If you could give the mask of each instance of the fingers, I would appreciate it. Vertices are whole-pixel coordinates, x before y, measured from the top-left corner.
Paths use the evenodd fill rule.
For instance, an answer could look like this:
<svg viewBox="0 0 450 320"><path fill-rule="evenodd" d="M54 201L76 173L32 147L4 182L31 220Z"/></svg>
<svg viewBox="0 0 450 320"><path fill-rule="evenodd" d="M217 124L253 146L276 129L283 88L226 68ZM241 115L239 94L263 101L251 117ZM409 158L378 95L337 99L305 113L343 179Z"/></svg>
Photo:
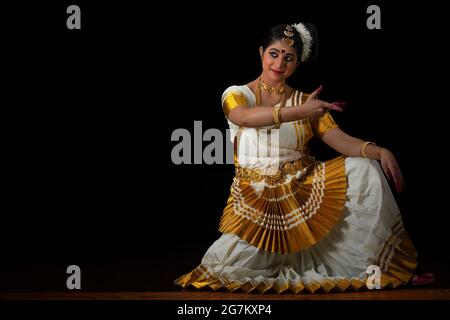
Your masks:
<svg viewBox="0 0 450 320"><path fill-rule="evenodd" d="M399 193L403 191L404 189L404 181L401 173L399 168L396 165L389 169L392 174L395 186L396 191Z"/></svg>
<svg viewBox="0 0 450 320"><path fill-rule="evenodd" d="M331 103L330 103L327 105L326 106L327 109L334 110L342 112L344 108L347 104L348 103L340 101L336 101ZM308 101L318 99L318 95L319 96L323 89L323 85L320 85L314 92L310 94L307 100Z"/></svg>
<svg viewBox="0 0 450 320"><path fill-rule="evenodd" d="M380 163L385 174L387 179L390 181L393 179L393 181L396 191L400 193L404 190L404 182L402 174L400 169L395 159L392 154L389 151L388 153L384 153L384 157L383 154L380 160Z"/></svg>
<svg viewBox="0 0 450 320"><path fill-rule="evenodd" d="M337 111L342 112L344 111L342 105L336 105L338 104L332 103L327 103L325 106L326 109L333 110ZM345 105L345 104L343 105L344 107Z"/></svg>
<svg viewBox="0 0 450 320"><path fill-rule="evenodd" d="M389 171L388 167L385 162L382 161L381 164L384 174L385 172L386 177L389 181L393 178L392 177Z"/></svg>
<svg viewBox="0 0 450 320"><path fill-rule="evenodd" d="M347 105L347 103L346 102L334 101L336 102L332 102L332 104L337 106L341 108L342 109L344 109Z"/></svg>
<svg viewBox="0 0 450 320"><path fill-rule="evenodd" d="M394 178L395 188L398 193L401 193L403 190L403 184L396 178Z"/></svg>
<svg viewBox="0 0 450 320"><path fill-rule="evenodd" d="M401 174L400 173L398 178L400 190L399 192L402 192L404 190L405 186L404 180Z"/></svg>
<svg viewBox="0 0 450 320"><path fill-rule="evenodd" d="M312 92L308 98L308 100L315 99L317 99L319 95L323 89L323 87L321 84L313 93Z"/></svg>
<svg viewBox="0 0 450 320"><path fill-rule="evenodd" d="M404 188L404 182L403 177L397 163L396 162L392 164L392 167L391 172L393 172L394 179L396 186L397 193L398 192L402 192Z"/></svg>
<svg viewBox="0 0 450 320"><path fill-rule="evenodd" d="M339 105L330 104L329 109L332 110L333 110L337 111L342 112L344 111L342 107L338 106Z"/></svg>
<svg viewBox="0 0 450 320"><path fill-rule="evenodd" d="M396 187L397 192L401 193L404 189L404 182L402 177L400 176L396 176L394 179Z"/></svg>

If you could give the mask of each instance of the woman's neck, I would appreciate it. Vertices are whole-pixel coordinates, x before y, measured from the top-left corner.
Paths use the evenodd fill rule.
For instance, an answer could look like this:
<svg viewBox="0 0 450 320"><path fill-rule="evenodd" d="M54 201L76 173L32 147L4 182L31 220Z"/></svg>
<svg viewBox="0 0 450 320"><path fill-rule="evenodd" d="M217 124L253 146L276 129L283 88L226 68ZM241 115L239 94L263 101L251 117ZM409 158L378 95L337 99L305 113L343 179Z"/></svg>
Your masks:
<svg viewBox="0 0 450 320"><path fill-rule="evenodd" d="M286 85L286 82L283 80L278 81L274 81L270 79L268 79L263 75L265 74L261 74L260 79L265 83L273 87L278 88L282 87Z"/></svg>

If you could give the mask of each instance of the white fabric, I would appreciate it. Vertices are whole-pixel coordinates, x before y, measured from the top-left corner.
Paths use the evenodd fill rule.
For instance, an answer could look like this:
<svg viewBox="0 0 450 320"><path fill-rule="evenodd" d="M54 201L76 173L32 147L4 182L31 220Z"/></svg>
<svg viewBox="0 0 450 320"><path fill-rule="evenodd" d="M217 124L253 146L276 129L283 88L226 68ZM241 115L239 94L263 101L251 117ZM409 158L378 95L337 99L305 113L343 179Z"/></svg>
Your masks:
<svg viewBox="0 0 450 320"><path fill-rule="evenodd" d="M257 128L241 128L242 132L240 138L238 153L238 162L240 167L255 168L278 168L281 163L293 161L305 156L297 149L297 134L295 130L302 130L301 126L296 129L294 122L286 122L281 124L279 130L272 130L276 127L273 125ZM239 92L245 96L249 108L255 107L256 99L250 88L245 85L242 86L232 86L226 89L222 96L222 105L224 99L229 92ZM240 127L228 120L230 131L230 135L232 144L239 128ZM291 99L287 99L285 107L291 107Z"/></svg>
<svg viewBox="0 0 450 320"><path fill-rule="evenodd" d="M239 86L234 85L229 87L223 92L221 101L221 105L223 105L224 101L224 99L228 93L233 92L238 92L244 95L247 101L248 107L254 107L256 103L256 98L250 88L244 85L240 86ZM230 138L232 143L234 143L234 139L239 127L229 120L227 119L230 130Z"/></svg>
<svg viewBox="0 0 450 320"><path fill-rule="evenodd" d="M365 279L367 266L375 263L376 257L390 233L390 229L400 217L400 213L388 184L377 161L362 158L348 157L345 161L346 172L348 180L347 198L342 218L331 232L314 246L300 252L288 254L280 254L268 253L253 246L233 234L224 234L209 247L201 262L215 278L241 282L250 281L254 283L277 281L281 284L287 281L297 284L301 281L306 284L323 279L332 280L346 278L354 278Z"/></svg>

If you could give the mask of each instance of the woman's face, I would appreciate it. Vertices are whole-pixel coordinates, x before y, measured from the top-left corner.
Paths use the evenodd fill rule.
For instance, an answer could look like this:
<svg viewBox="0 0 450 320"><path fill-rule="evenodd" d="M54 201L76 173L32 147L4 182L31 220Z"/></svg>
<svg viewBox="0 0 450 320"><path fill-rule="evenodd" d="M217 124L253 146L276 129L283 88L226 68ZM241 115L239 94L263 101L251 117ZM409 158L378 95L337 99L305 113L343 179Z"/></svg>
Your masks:
<svg viewBox="0 0 450 320"><path fill-rule="evenodd" d="M262 57L262 61L263 73L265 79L270 80L274 82L284 82L296 69L299 63L299 58L298 58L296 50L292 47L285 45L282 41L277 41L268 46L264 52L260 47L260 53Z"/></svg>

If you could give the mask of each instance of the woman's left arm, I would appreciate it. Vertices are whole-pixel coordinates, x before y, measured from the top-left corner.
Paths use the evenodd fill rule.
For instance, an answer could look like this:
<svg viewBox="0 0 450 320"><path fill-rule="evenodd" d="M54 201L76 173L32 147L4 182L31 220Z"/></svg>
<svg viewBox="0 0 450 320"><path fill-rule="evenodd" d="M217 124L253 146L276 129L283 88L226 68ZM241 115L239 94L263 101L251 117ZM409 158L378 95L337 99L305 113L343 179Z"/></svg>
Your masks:
<svg viewBox="0 0 450 320"><path fill-rule="evenodd" d="M382 168L388 180L393 179L397 192L401 192L404 187L404 182L403 177L395 157L391 151L385 148L372 144L368 144L365 149L366 158L379 160ZM344 155L356 157L362 157L361 148L365 141L351 136L344 132L339 128L334 128L327 131L322 137L322 139L325 143L338 152Z"/></svg>

